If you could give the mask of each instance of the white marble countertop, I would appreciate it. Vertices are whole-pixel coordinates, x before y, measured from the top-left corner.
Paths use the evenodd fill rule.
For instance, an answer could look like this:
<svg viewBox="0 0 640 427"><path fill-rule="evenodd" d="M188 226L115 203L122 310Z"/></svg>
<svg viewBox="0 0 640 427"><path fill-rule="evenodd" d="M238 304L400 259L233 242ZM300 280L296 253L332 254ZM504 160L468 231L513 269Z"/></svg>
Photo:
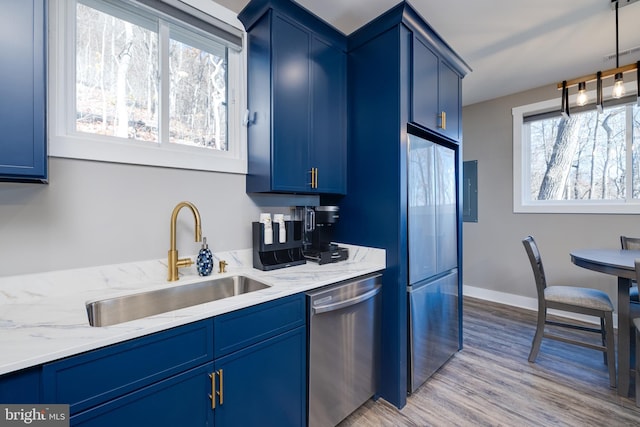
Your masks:
<svg viewBox="0 0 640 427"><path fill-rule="evenodd" d="M341 245L349 248L349 260L323 265L312 263L265 272L252 268L252 251L248 249L214 254L215 267L221 259L228 263L226 273L218 274L216 268L210 277L199 277L195 267L181 268L178 282L166 282L167 266L166 259L17 276L0 277L0 375L174 327L282 297L305 291L381 270L385 268L385 250L346 245ZM88 322L85 302L165 287L178 286L214 278L241 274L257 279L271 286L266 289L106 327L91 327Z"/></svg>

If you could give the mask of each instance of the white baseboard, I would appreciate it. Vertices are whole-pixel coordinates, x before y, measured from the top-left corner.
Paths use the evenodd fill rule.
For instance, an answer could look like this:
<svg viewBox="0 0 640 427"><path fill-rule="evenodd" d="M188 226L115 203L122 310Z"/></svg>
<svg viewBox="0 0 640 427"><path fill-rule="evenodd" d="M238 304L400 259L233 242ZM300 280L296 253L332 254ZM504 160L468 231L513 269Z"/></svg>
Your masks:
<svg viewBox="0 0 640 427"><path fill-rule="evenodd" d="M537 312L538 305L537 298L533 298L516 295L467 285L463 285L463 295L475 298L521 308ZM595 317L558 311L556 310L548 310L550 314L594 324L599 324L599 320ZM614 326L617 330L618 316L614 312L613 317Z"/></svg>

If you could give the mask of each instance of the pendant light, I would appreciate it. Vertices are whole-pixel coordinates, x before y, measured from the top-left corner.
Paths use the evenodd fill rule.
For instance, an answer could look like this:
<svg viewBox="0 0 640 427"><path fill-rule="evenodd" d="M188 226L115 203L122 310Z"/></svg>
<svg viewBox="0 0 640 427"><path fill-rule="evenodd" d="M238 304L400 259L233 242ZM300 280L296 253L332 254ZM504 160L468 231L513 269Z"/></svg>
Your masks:
<svg viewBox="0 0 640 427"><path fill-rule="evenodd" d="M557 84L557 88L562 90L561 111L564 116L569 117L569 106L568 99L569 87L578 86L578 91L575 103L579 106L584 106L589 102L586 90L586 84L592 81L596 81L596 105L599 111L602 111L603 105L603 95L602 91L603 81L613 77L613 82L611 94L612 98L618 99L624 97L626 93L624 85L624 73L631 71L636 70L635 76L638 88L636 93L638 105L640 105L640 65L640 61L620 67L619 62L619 50L618 11L619 7L626 6L636 1L625 0L623 4L619 5L619 0L608 0L615 11L616 62L616 68L603 71L566 81Z"/></svg>
<svg viewBox="0 0 640 427"><path fill-rule="evenodd" d="M588 97L586 91L586 83L581 81L578 85L578 95L576 99L576 103L578 106L582 106L586 105L588 101Z"/></svg>

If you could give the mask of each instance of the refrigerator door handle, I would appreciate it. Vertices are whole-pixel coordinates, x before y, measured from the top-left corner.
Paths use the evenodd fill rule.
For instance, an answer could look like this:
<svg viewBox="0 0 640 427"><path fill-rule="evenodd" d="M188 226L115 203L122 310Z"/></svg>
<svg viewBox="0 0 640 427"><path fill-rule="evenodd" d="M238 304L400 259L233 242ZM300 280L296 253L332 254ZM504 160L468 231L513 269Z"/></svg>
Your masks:
<svg viewBox="0 0 640 427"><path fill-rule="evenodd" d="M367 292L356 297L330 304L313 307L313 314L319 314L334 311L357 304L373 297L380 292L381 287L378 285L377 287Z"/></svg>

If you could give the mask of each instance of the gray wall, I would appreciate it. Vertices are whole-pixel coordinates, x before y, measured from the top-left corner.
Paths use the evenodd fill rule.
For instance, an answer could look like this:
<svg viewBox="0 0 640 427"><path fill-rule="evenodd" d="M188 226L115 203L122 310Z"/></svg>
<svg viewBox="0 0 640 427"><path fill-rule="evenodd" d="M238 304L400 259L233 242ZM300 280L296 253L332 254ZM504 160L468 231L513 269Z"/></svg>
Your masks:
<svg viewBox="0 0 640 427"><path fill-rule="evenodd" d="M640 219L638 215L568 214L513 214L512 159L512 108L557 97L560 104L560 94L553 85L538 89L468 106L463 109L464 143L463 154L464 160L478 160L478 223L465 223L463 230L463 279L465 286L475 287L474 291L487 294L488 299L503 299L510 300L512 295L536 298L533 276L521 240L528 234L533 235L539 246L543 259L548 281L558 284L582 284L599 288L608 292L612 299L616 301L616 278L580 268L571 263L569 253L572 249L585 248L619 248L619 235L640 236ZM498 296L490 291L505 293Z"/></svg>
<svg viewBox="0 0 640 427"><path fill-rule="evenodd" d="M0 183L0 276L20 274L166 258L169 247L171 213L177 203L184 200L192 201L201 213L203 232L213 252L251 248L251 221L257 221L260 210L289 213L288 203L296 203L285 198L249 197L245 192L245 176L240 175L54 158L50 158L50 185L32 184ZM196 254L201 245L194 242L193 217L188 208L179 212L177 244L181 256ZM268 206L284 206L284 208L272 208Z"/></svg>

